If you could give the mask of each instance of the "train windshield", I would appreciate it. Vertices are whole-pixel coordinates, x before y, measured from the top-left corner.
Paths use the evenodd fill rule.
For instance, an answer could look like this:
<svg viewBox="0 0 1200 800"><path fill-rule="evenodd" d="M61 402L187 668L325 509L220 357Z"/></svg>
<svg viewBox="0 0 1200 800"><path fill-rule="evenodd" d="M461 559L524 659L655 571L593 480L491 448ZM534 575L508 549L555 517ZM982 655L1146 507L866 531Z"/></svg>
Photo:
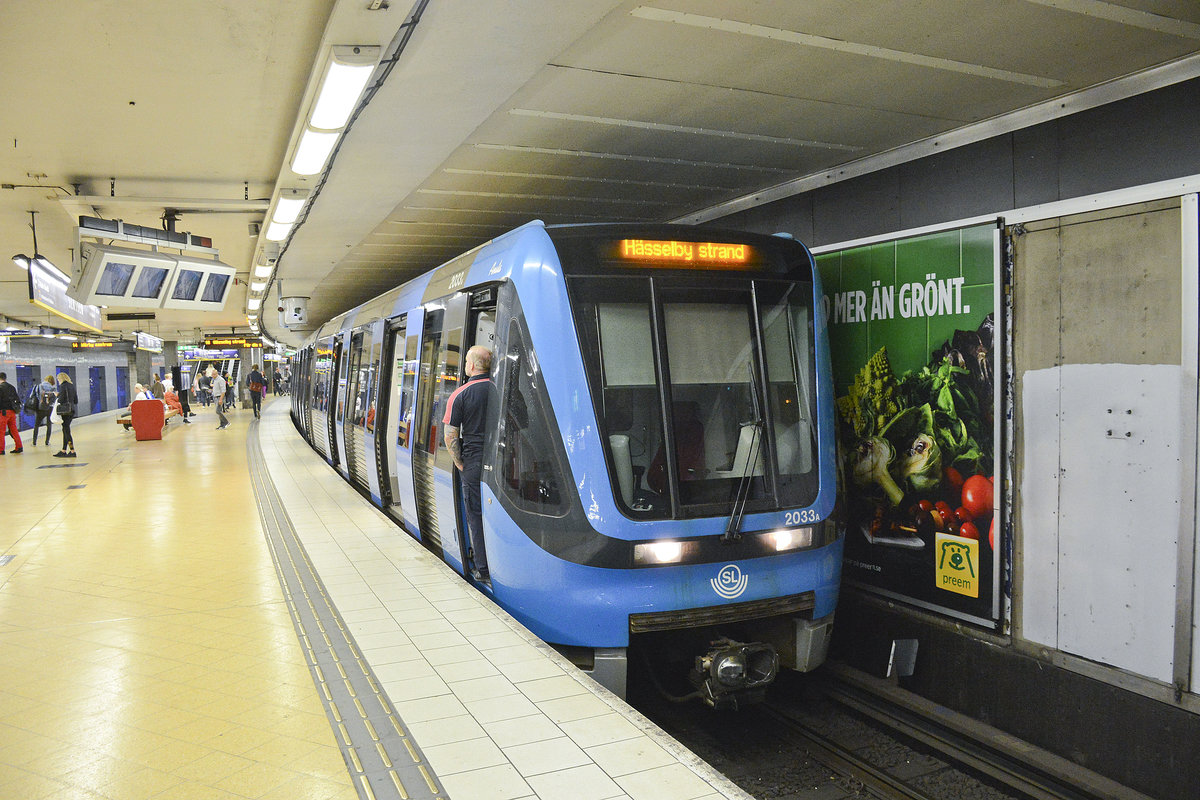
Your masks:
<svg viewBox="0 0 1200 800"><path fill-rule="evenodd" d="M746 512L811 504L817 491L812 283L775 276L639 276L572 277L569 284L591 389L606 438L614 491L625 512L635 518L691 517L729 514L739 493L747 494Z"/></svg>

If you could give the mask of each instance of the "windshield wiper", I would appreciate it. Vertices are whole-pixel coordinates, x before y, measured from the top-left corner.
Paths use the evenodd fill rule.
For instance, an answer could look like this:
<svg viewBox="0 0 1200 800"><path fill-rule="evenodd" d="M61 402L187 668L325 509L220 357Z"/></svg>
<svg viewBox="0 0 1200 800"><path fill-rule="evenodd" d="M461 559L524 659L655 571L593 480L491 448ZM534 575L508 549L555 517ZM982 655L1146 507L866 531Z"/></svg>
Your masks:
<svg viewBox="0 0 1200 800"><path fill-rule="evenodd" d="M759 459L759 451L764 423L763 406L754 360L752 359L747 363L750 378L752 409L754 418L751 423L753 429L748 456L740 478L730 517L721 541L726 544L738 541L741 537L740 530L749 496L752 476Z"/></svg>

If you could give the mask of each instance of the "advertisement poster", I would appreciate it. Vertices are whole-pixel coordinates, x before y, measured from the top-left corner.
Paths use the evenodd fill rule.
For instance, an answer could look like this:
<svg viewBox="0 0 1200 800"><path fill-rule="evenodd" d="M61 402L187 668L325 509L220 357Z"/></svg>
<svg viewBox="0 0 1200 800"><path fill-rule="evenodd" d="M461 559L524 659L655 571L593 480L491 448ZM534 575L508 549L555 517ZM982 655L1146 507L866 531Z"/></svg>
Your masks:
<svg viewBox="0 0 1200 800"><path fill-rule="evenodd" d="M998 619L994 473L996 460L995 327L996 226L990 224L823 253L816 256L827 304L836 398L844 509L848 523L843 574L849 582L956 617L991 625Z"/></svg>

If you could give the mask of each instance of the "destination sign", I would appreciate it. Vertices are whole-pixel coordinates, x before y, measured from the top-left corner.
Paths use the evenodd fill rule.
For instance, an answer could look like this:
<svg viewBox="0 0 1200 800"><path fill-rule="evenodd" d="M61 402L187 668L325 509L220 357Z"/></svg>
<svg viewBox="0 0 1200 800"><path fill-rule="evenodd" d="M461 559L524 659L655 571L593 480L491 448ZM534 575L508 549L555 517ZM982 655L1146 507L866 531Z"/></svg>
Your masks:
<svg viewBox="0 0 1200 800"><path fill-rule="evenodd" d="M261 337L240 336L225 336L205 335L203 342L203 347L208 348L263 348Z"/></svg>
<svg viewBox="0 0 1200 800"><path fill-rule="evenodd" d="M762 264L762 256L753 246L743 243L724 243L669 240L624 239L614 243L609 255L627 265L654 268L704 269L711 270L743 270L755 268Z"/></svg>
<svg viewBox="0 0 1200 800"><path fill-rule="evenodd" d="M71 349L74 351L96 350L103 349L112 349L116 343L109 341L98 341L96 342L72 342Z"/></svg>

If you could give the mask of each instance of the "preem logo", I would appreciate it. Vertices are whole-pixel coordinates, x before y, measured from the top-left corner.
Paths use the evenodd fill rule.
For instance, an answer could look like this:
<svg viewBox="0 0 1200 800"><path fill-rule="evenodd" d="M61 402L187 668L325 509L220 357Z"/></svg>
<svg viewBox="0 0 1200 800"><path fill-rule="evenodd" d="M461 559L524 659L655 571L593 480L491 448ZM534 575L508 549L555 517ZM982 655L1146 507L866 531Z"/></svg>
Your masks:
<svg viewBox="0 0 1200 800"><path fill-rule="evenodd" d="M741 595L748 586L748 576L742 573L737 565L731 564L722 567L716 577L710 580L713 590L720 596L726 599L734 599Z"/></svg>

